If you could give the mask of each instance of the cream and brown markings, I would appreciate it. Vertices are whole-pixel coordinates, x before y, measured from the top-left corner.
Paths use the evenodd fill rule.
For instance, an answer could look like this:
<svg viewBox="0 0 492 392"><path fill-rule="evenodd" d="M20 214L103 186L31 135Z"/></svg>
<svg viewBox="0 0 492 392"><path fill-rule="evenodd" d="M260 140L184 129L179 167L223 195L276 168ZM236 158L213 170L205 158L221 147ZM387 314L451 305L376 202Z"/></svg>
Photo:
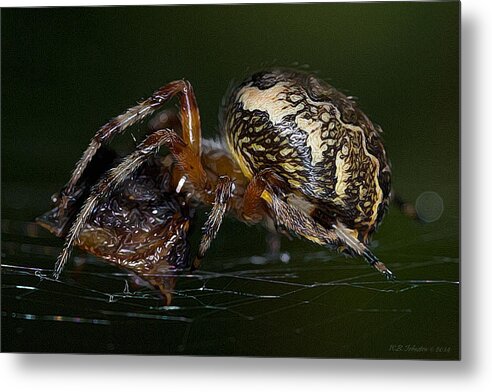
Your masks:
<svg viewBox="0 0 492 392"><path fill-rule="evenodd" d="M232 92L225 111L224 131L229 148L239 163L244 174L249 178L266 168L272 169L289 183L293 191L307 199L316 208L344 223L347 227L357 229L364 242L380 221L388 203L390 188L390 173L379 131L351 100L323 81L310 74L289 70L273 70L256 74L244 82Z"/></svg>

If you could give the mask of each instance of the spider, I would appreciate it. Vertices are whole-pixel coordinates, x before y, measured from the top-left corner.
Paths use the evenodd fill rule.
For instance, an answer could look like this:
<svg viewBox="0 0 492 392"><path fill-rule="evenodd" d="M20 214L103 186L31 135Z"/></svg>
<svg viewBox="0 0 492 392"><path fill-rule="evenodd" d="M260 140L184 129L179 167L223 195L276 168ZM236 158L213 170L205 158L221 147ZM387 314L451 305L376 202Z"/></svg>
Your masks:
<svg viewBox="0 0 492 392"><path fill-rule="evenodd" d="M61 192L53 197L54 207L37 222L66 241L56 263L54 277L58 279L74 245L142 276L163 294L169 304L176 277L166 272L181 268L197 268L218 232L226 212L247 224L263 223L271 232L300 237L349 255L363 257L373 268L392 280L395 275L367 248L371 237L381 221L390 201L391 173L379 126L373 124L352 100L312 73L284 68L274 68L255 73L231 90L224 100L220 124L221 134L218 140L202 139L199 111L192 86L187 80L173 81L160 88L148 98L110 121L98 130L75 167L70 179ZM112 138L164 107L174 97L179 98L179 116L168 115L128 156L121 158L105 147ZM195 209L199 205L211 206L196 257L191 263L188 236ZM164 156L155 155L162 145L170 152Z"/></svg>

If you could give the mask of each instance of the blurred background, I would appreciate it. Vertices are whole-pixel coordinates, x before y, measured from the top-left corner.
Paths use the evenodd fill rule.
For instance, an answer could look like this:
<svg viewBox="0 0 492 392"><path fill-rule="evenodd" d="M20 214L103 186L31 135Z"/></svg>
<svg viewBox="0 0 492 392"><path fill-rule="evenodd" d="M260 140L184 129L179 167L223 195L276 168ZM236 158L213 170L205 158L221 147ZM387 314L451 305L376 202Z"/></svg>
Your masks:
<svg viewBox="0 0 492 392"><path fill-rule="evenodd" d="M261 5L5 9L1 10L2 46L2 351L88 352L229 355L457 359L459 351L459 2L373 3ZM186 77L193 84L199 105L205 138L216 135L218 108L228 85L255 70L274 65L307 66L346 94L356 96L363 111L383 128L386 147L392 163L394 187L401 196L415 204L428 224L411 221L392 207L374 239L373 250L398 276L398 283L385 282L362 261L338 256L302 241L283 241L282 248L289 256L277 261L265 259L265 230L227 220L198 274L180 279L172 308L162 308L152 291L127 288L128 275L79 251L59 283L46 278L63 243L32 224L34 218L50 208L50 196L66 182L75 163L100 125L169 81ZM136 145L130 132L115 140L114 146L124 154Z"/></svg>

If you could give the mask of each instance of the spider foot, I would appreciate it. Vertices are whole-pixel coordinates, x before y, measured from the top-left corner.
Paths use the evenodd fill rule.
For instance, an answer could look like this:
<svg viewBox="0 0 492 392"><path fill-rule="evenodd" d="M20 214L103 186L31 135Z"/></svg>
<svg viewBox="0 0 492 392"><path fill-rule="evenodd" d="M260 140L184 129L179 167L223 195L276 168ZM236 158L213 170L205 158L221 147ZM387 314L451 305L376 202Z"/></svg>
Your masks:
<svg viewBox="0 0 492 392"><path fill-rule="evenodd" d="M396 275L393 274L392 271L387 268L383 263L378 261L373 265L377 270L385 276L387 280L391 280L392 281L396 280Z"/></svg>

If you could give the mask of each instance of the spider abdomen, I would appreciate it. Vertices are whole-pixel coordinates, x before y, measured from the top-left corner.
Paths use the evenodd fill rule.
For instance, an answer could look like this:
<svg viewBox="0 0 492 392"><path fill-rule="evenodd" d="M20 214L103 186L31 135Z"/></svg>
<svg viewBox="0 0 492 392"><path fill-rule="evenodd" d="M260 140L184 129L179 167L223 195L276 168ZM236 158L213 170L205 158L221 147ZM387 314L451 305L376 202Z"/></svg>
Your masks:
<svg viewBox="0 0 492 392"><path fill-rule="evenodd" d="M378 129L356 106L354 102L328 84L311 74L290 70L276 69L255 74L243 82L231 93L224 114L224 131L229 148L246 176L250 178L267 168L272 170L283 178L294 192L302 195L319 208L330 210L346 225L368 233L379 223L388 201L390 189L390 170Z"/></svg>

